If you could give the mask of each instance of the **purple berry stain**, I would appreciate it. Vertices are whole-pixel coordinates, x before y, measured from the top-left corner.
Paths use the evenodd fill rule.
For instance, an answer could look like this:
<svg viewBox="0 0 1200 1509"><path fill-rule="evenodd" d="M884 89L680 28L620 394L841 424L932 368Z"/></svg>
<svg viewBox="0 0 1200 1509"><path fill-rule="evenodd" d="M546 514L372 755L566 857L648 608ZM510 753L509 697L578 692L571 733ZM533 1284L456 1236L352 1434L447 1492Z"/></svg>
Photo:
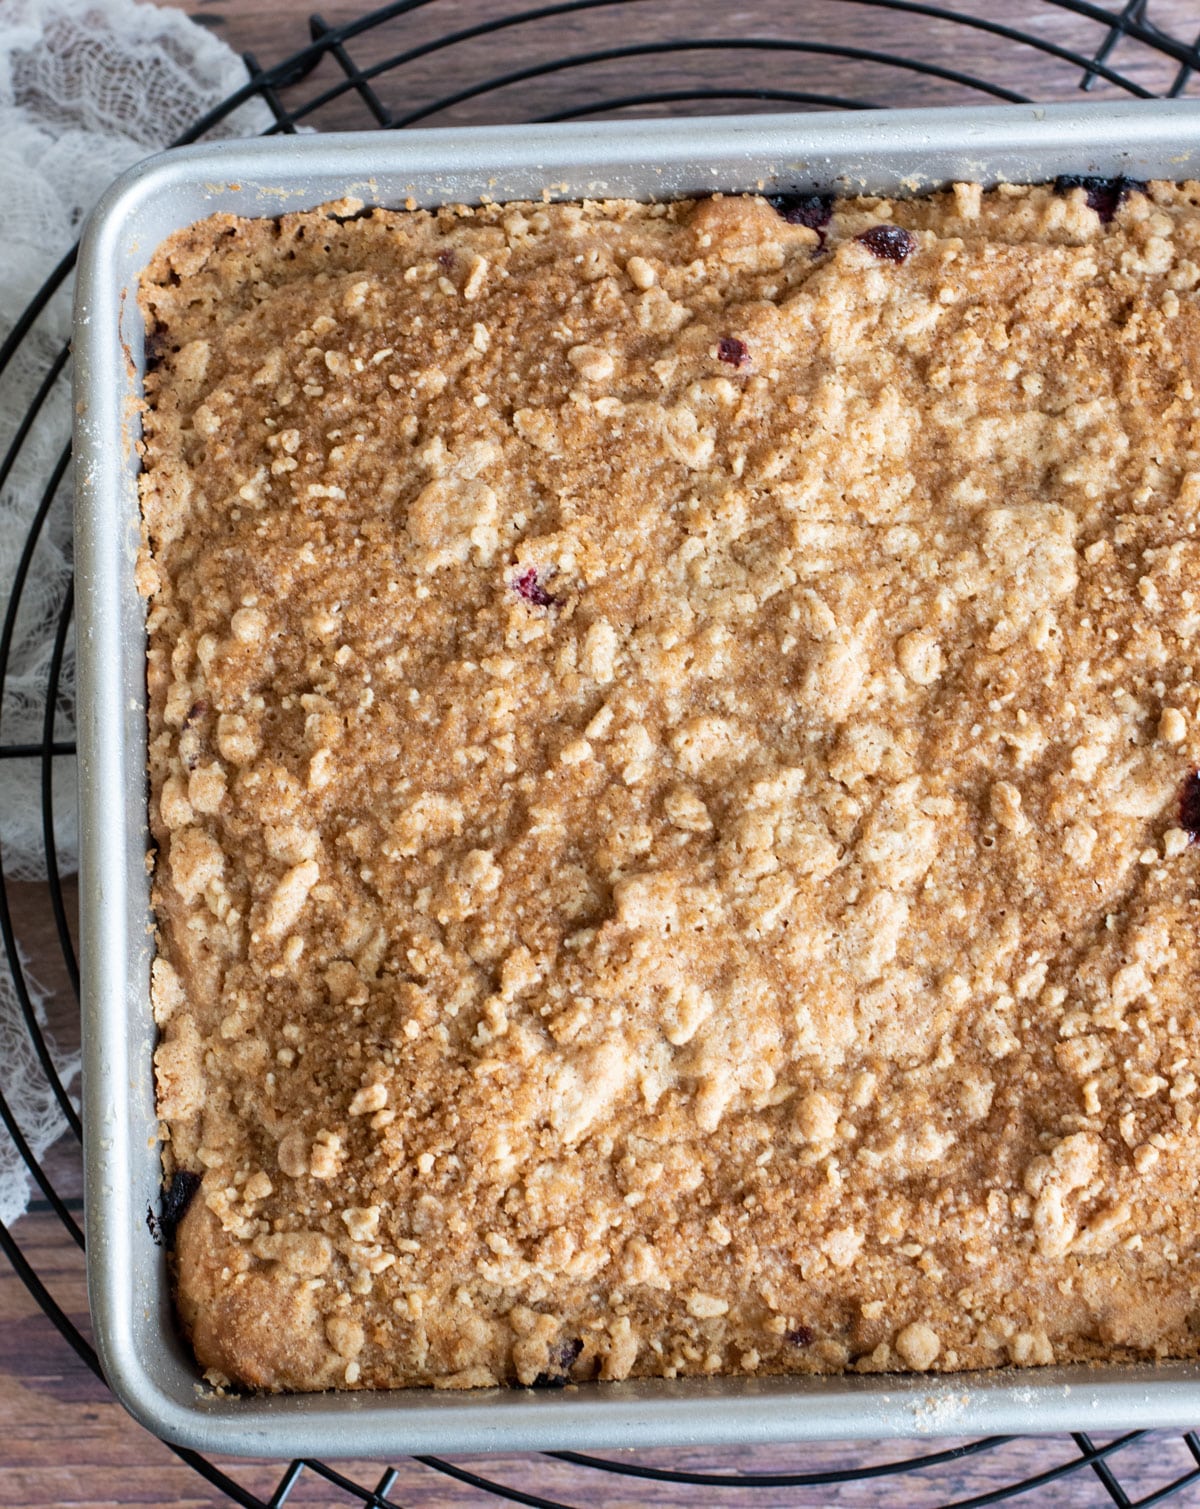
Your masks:
<svg viewBox="0 0 1200 1509"><path fill-rule="evenodd" d="M202 1176L191 1171L179 1169L174 1173L171 1183L162 1194L160 1214L156 1215L151 1207L147 1212L147 1224L155 1244L169 1249L174 1247L176 1230L201 1184Z"/></svg>
<svg viewBox="0 0 1200 1509"><path fill-rule="evenodd" d="M814 1341L815 1335L813 1329L805 1325L801 1325L785 1332L785 1338L791 1345L802 1348L808 1347Z"/></svg>
<svg viewBox="0 0 1200 1509"><path fill-rule="evenodd" d="M146 336L144 345L145 351L144 368L146 375L157 369L168 350L169 346L166 330L159 329Z"/></svg>
<svg viewBox="0 0 1200 1509"><path fill-rule="evenodd" d="M1145 192L1147 185L1142 181L1122 177L1108 178L1080 175L1060 175L1054 182L1055 193L1065 195L1075 188L1081 188L1085 191L1087 204L1099 217L1102 224L1109 224L1113 219L1118 208L1132 192Z"/></svg>
<svg viewBox="0 0 1200 1509"><path fill-rule="evenodd" d="M856 237L876 258L900 264L917 248L916 239L907 229L889 224L879 224L859 233Z"/></svg>
<svg viewBox="0 0 1200 1509"><path fill-rule="evenodd" d="M831 219L834 200L832 195L812 194L784 194L768 196L768 202L786 223L804 226L820 233Z"/></svg>
<svg viewBox="0 0 1200 1509"><path fill-rule="evenodd" d="M450 269L455 265L456 259L456 254L454 250L450 248L446 248L438 252L437 257L438 264L445 269Z"/></svg>
<svg viewBox="0 0 1200 1509"><path fill-rule="evenodd" d="M748 347L745 342L738 338L729 336L719 339L717 351L719 360L736 368L741 368L749 364L750 359Z"/></svg>
<svg viewBox="0 0 1200 1509"><path fill-rule="evenodd" d="M205 717L209 710L209 704L203 698L193 703L186 714L181 727L179 743L180 754L186 769L193 770L198 765L204 744L202 730L198 727L199 721Z"/></svg>
<svg viewBox="0 0 1200 1509"><path fill-rule="evenodd" d="M564 1388L570 1381L570 1369L583 1350L583 1342L577 1338L558 1343L550 1349L548 1360L549 1366L547 1370L538 1374L530 1387L545 1389Z"/></svg>
<svg viewBox="0 0 1200 1509"><path fill-rule="evenodd" d="M525 601L536 607L547 607L553 604L555 600L546 590L539 579L537 569L533 567L529 567L511 580L512 589Z"/></svg>
<svg viewBox="0 0 1200 1509"><path fill-rule="evenodd" d="M1200 840L1200 772L1194 771L1188 775L1184 783L1180 799L1180 825L1186 832L1191 843Z"/></svg>

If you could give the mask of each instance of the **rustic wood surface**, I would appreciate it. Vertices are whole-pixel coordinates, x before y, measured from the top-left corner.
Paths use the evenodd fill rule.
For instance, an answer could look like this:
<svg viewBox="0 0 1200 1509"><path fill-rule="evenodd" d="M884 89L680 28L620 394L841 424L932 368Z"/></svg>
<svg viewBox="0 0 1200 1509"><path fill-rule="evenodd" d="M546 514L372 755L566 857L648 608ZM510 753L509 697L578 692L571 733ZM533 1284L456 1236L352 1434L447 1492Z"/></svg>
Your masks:
<svg viewBox="0 0 1200 1509"><path fill-rule="evenodd" d="M695 0L632 0L507 29L428 51L435 40L535 8L531 0L435 0L347 42L346 54L364 72L406 53L424 53L372 81L380 104L402 121L417 113L431 124L513 121L575 109L631 93L697 89L788 90L890 105L962 103L986 98L978 91L920 71L868 59L764 47L733 53L718 48L599 61L483 92L449 108L433 109L444 98L521 69L615 48L666 41L798 41L891 56L993 82L1009 91L1042 100L1076 97L1081 69L1027 45L952 22L889 11L876 0L761 0L718 6ZM266 66L309 42L309 9L280 0L175 0L198 20ZM977 22L999 22L1056 47L1093 57L1107 29L1044 0L949 0L941 8ZM299 88L282 91L284 104L313 99L324 85L341 91L304 120L325 129L371 126L372 114L333 59L326 59ZM1108 59L1109 66L1153 92L1167 92L1175 77L1175 65L1138 43L1120 39ZM1195 0L1149 0L1148 15L1165 33L1192 42L1200 30L1200 9ZM322 13L325 23L341 26L362 13L355 0L329 0ZM717 109L782 108L736 98L713 102ZM1098 98L1121 92L1100 80L1093 91Z"/></svg>
<svg viewBox="0 0 1200 1509"><path fill-rule="evenodd" d="M735 53L696 49L653 60L602 61L559 71L436 109L443 97L548 60L665 39L797 39L901 55L948 70L999 81L1009 90L1039 99L1076 97L1079 69L997 36L843 0L770 0L717 7L677 0L642 0L507 30L448 49L432 49L374 80L377 101L391 117L420 112L432 123L499 121L586 109L617 95L698 89L785 90L888 104L943 103L981 98L977 90L871 60L762 48ZM229 1499L131 1421L53 1328L7 1263L0 1259L0 1509L122 1505L221 1506ZM1072 1458L1069 1439L1024 1440L914 1476L791 1490L680 1489L597 1474L540 1456L471 1459L470 1468L517 1489L569 1504L724 1506L732 1502L764 1509L793 1505L930 1507L973 1496ZM956 1444L929 1442L638 1454L643 1464L707 1471L815 1471L887 1461ZM267 66L307 45L309 8L281 0L174 0L204 25ZM512 0L438 0L348 44L351 65L368 70L407 50L419 52L440 36L518 11ZM44 1202L36 1200L13 1231L26 1257L72 1321L87 1331L87 1310L82 1258ZM40 977L56 989L51 1025L68 1047L77 1035L77 1015L66 982L45 889L23 884L9 888L21 943ZM1033 31L1047 42L1092 56L1105 30L1041 0L946 0L956 13ZM1153 1435L1114 1458L1113 1467L1134 1498L1145 1495L1194 1466L1179 1436ZM312 75L280 96L289 108L329 86L330 101L305 119L323 129L371 125L369 106L328 59ZM389 1491L407 1509L435 1509L499 1502L403 1459ZM1086 1470L1027 1495L1019 1502L1079 1509L1111 1502L1096 1475ZM1109 63L1153 91L1169 89L1175 70L1136 44L1121 41ZM1149 15L1172 36L1193 41L1200 29L1198 0L1150 0ZM66 1142L46 1158L57 1189L81 1212L78 1149ZM331 1507L356 1501L311 1471L304 1472L287 1503ZM270 1499L283 1464L223 1463L251 1494ZM351 21L363 8L353 0L329 0L323 17L332 26ZM385 1468L360 1462L338 1468L361 1485L378 1484ZM716 101L713 108L772 108L743 100ZM1200 1488L1192 1487L1174 1502L1200 1505ZM1097 98L1116 92L1101 82Z"/></svg>

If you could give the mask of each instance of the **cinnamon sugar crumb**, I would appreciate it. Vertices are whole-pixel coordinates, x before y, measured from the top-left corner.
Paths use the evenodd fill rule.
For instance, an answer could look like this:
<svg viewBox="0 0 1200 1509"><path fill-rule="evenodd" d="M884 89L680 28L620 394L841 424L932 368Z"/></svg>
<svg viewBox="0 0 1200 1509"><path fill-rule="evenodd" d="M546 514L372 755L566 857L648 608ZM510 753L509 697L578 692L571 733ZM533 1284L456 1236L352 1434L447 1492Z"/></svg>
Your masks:
<svg viewBox="0 0 1200 1509"><path fill-rule="evenodd" d="M166 242L144 280L140 304L167 352L146 381L143 588L153 599L149 665L159 1095L171 1168L204 1171L177 1240L179 1312L209 1375L267 1389L443 1387L655 1375L940 1369L1197 1354L1200 978L1196 609L1200 491L1191 382L1200 357L1197 188L1129 192L1104 222L1081 193L965 185L926 200L821 202L820 233L753 196L646 207L625 202L208 221ZM854 238L873 226L906 254L884 259ZM748 362L714 360L733 330Z"/></svg>

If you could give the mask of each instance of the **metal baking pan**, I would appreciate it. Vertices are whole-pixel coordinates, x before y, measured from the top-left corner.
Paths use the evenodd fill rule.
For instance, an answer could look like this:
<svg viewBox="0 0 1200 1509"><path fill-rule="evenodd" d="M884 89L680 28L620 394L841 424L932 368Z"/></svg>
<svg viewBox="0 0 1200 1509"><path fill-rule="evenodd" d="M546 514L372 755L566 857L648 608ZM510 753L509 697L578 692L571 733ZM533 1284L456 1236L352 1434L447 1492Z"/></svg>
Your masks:
<svg viewBox="0 0 1200 1509"><path fill-rule="evenodd" d="M157 156L128 172L105 194L88 227L79 262L75 335L78 677L87 1258L92 1317L105 1372L116 1394L145 1426L177 1444L249 1455L377 1457L402 1453L764 1442L788 1440L1193 1426L1200 1417L1200 1364L1077 1366L948 1375L650 1381L586 1385L553 1393L521 1389L221 1397L204 1388L173 1320L166 1259L147 1232L147 1208L157 1208L161 1173L151 1065L155 1034L149 1004L150 937L143 604L135 591L133 567L139 538L136 414L143 338L135 291L141 271L166 235L215 212L271 216L351 195L385 206L553 196L664 198L718 190L912 192L957 180L1038 181L1064 173L1200 179L1200 107L1187 101L1096 105L1034 106L357 134L220 143Z"/></svg>

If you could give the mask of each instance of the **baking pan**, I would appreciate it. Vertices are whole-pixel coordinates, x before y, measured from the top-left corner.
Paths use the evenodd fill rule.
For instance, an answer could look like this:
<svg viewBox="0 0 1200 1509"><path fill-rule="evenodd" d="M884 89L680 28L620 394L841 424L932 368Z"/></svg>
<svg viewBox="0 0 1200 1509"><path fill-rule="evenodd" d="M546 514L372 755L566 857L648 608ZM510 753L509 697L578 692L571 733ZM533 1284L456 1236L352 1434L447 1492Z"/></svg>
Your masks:
<svg viewBox="0 0 1200 1509"><path fill-rule="evenodd" d="M544 1449L1191 1426L1200 1418L1200 1364L1077 1366L948 1375L650 1381L585 1385L553 1393L520 1389L223 1397L204 1387L173 1322L165 1254L151 1241L146 1212L158 1204L161 1174L151 1066L155 1035L149 1004L150 933L143 610L132 571L139 540L136 439L143 333L135 295L140 272L165 236L209 214L274 215L351 195L386 207L515 198L673 197L717 190L915 192L955 180L1038 181L1064 173L1200 179L1200 105L1174 101L760 117L318 136L219 143L158 156L129 171L107 192L89 223L79 262L75 334L77 590L86 1222L89 1292L99 1353L113 1391L143 1424L173 1442L204 1450L284 1457Z"/></svg>

